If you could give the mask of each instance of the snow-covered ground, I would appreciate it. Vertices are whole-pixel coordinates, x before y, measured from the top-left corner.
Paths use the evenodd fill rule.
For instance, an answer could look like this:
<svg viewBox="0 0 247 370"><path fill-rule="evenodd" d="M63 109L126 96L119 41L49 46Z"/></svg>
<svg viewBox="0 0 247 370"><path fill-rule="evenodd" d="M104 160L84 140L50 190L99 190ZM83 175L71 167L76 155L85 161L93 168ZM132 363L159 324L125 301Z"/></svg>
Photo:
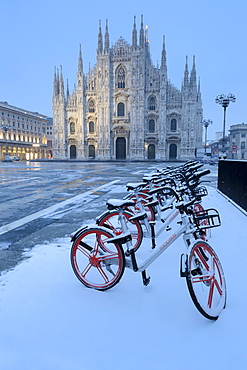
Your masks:
<svg viewBox="0 0 247 370"><path fill-rule="evenodd" d="M209 195L202 200L205 208L217 208L221 216L222 226L212 230L211 244L219 256L225 271L228 293L227 306L216 323L206 319L195 309L188 293L185 280L179 276L179 257L184 248L182 238L175 242L148 270L151 280L150 286L143 287L140 274L127 269L120 283L107 292L100 292L84 287L77 279L71 269L69 257L71 243L69 238L55 240L53 244L36 246L31 252L27 252L28 258L14 269L1 276L0 287L0 369L7 370L123 370L141 369L146 370L209 369L214 370L247 369L247 316L246 271L247 265L246 216L235 207L214 189L209 188Z"/></svg>

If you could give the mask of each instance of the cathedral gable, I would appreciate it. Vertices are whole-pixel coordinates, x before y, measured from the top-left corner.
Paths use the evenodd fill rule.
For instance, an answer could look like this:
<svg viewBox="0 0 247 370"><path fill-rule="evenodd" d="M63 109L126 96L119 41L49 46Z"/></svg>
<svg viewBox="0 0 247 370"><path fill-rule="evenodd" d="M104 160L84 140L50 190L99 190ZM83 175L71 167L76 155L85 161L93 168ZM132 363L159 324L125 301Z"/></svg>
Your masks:
<svg viewBox="0 0 247 370"><path fill-rule="evenodd" d="M131 47L127 42L126 40L121 37L120 37L118 41L114 44L113 49L113 60L114 62L119 61L130 61L131 57Z"/></svg>

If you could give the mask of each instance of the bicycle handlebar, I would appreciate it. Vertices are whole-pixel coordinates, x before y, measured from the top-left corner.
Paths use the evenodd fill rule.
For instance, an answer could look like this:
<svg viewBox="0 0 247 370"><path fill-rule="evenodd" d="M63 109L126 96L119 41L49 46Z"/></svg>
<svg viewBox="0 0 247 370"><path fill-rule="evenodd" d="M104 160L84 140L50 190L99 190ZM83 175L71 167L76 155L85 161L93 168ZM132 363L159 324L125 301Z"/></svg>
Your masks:
<svg viewBox="0 0 247 370"><path fill-rule="evenodd" d="M195 172L189 180L196 179L198 179L206 175L211 173L212 172L208 169L206 170Z"/></svg>

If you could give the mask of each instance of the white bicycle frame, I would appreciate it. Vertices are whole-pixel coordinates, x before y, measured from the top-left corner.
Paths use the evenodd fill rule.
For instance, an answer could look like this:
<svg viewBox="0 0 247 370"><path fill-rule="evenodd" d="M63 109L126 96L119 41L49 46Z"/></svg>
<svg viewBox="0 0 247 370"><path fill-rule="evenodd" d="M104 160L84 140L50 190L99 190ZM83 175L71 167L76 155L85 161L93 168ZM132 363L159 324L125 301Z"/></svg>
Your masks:
<svg viewBox="0 0 247 370"><path fill-rule="evenodd" d="M176 209L169 212L163 220L164 220L162 227L155 232L156 237L157 237L164 231L171 221L175 219L178 215L180 210ZM141 212L139 213L146 213L140 196L138 195L139 191L135 193L136 197L136 203L138 206ZM150 224L147 218L146 217L143 221L145 227L147 232L147 237L151 238L151 229ZM170 207L175 200L175 197L172 197L166 204L167 207ZM158 205L157 209L159 217L159 219L162 219L162 212L163 212L160 207L160 205Z"/></svg>
<svg viewBox="0 0 247 370"><path fill-rule="evenodd" d="M184 212L181 216L182 225L165 240L160 246L156 246L156 248L151 251L148 257L144 260L140 261L136 261L137 263L138 268L135 272L141 272L143 271L166 250L169 246L183 234L184 234L184 239L183 237L186 247L188 248L190 243L187 242L194 238L193 232L195 231L195 227L190 223L188 215L187 216ZM131 257L126 257L126 267L131 269L134 270L132 262Z"/></svg>

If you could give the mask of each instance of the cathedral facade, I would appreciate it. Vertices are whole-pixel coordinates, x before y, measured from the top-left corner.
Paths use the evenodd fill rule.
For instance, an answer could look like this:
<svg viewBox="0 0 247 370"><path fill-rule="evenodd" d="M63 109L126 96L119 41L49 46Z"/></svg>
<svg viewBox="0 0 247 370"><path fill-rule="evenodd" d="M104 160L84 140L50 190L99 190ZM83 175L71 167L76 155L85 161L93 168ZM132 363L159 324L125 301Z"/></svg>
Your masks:
<svg viewBox="0 0 247 370"><path fill-rule="evenodd" d="M154 159L161 160L190 159L194 157L196 149L202 145L202 104L200 86L197 82L195 62L195 56L189 73L187 56L181 90L177 89L168 79L166 58L165 39L163 41L160 66L154 66L151 59L147 28L143 28L143 19L138 33L135 18L132 33L132 43L130 44L121 37L111 48L107 21L104 34L99 24L97 56L96 65L85 75L83 71L82 53L80 48L78 61L77 82L71 95L68 88L65 95L62 67L60 71L55 69L53 91L53 123L54 129L53 158L120 160L141 160Z"/></svg>

